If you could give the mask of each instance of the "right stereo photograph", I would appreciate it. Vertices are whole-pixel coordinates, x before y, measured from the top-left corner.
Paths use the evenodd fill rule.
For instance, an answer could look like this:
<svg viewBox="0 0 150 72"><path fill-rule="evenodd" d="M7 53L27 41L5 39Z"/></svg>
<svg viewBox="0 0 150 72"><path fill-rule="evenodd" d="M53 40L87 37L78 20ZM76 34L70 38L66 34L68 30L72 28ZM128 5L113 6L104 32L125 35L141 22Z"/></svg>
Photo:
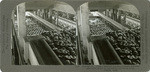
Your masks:
<svg viewBox="0 0 150 72"><path fill-rule="evenodd" d="M116 1L95 1L91 2L88 2L81 5L77 14L79 14L78 21L78 25L80 45L81 45L79 49L87 51L87 57L89 62L94 65L140 65L141 62L140 57L140 17L139 12L135 6L129 3ZM83 63L85 62L85 58L83 57L82 56ZM81 52L82 54L80 55L84 56L85 53Z"/></svg>

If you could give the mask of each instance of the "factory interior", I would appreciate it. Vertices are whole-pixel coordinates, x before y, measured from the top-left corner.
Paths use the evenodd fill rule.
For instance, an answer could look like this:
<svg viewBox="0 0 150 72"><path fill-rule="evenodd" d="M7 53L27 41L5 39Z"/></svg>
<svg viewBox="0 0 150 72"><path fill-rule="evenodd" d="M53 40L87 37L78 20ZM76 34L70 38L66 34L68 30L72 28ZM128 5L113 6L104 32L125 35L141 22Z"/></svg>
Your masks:
<svg viewBox="0 0 150 72"><path fill-rule="evenodd" d="M140 24L140 15L138 10L135 6L131 4L126 2L114 1L93 1L84 3L76 10L70 5L64 2L57 1L39 1L27 2L21 3L16 6L12 12L12 55L11 57L13 65L140 65L141 61L140 56Z"/></svg>

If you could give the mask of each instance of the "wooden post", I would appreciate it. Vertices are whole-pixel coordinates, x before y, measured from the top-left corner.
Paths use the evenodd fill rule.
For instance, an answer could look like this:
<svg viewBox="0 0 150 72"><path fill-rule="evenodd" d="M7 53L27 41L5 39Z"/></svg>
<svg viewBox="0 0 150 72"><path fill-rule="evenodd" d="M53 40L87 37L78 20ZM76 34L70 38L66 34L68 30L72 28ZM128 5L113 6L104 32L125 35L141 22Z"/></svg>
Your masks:
<svg viewBox="0 0 150 72"><path fill-rule="evenodd" d="M25 46L24 48L25 44L24 38L26 35L26 31L25 18L25 3L22 3L18 5L17 8L17 19L18 29L18 33L19 47L22 54L23 56L24 50Z"/></svg>
<svg viewBox="0 0 150 72"><path fill-rule="evenodd" d="M90 28L88 23L89 21L88 22L89 18L89 12L88 3L84 3L86 4L81 5L79 10L78 13L78 21L80 33L81 40L84 48L85 47L86 47L88 52L88 58L90 62L92 58L92 43L89 42L88 39L90 35Z"/></svg>

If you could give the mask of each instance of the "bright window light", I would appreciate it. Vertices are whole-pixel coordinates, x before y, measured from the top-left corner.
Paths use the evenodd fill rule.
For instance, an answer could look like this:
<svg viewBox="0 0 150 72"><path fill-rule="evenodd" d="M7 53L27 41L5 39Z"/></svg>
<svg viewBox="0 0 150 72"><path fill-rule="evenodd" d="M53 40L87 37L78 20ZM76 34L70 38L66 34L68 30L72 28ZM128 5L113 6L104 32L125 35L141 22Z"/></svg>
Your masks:
<svg viewBox="0 0 150 72"><path fill-rule="evenodd" d="M30 16L29 12L27 12L26 11L25 16Z"/></svg>
<svg viewBox="0 0 150 72"><path fill-rule="evenodd" d="M97 12L92 12L90 13L94 16L99 16Z"/></svg>
<svg viewBox="0 0 150 72"><path fill-rule="evenodd" d="M2 0L0 0L1 3Z"/></svg>

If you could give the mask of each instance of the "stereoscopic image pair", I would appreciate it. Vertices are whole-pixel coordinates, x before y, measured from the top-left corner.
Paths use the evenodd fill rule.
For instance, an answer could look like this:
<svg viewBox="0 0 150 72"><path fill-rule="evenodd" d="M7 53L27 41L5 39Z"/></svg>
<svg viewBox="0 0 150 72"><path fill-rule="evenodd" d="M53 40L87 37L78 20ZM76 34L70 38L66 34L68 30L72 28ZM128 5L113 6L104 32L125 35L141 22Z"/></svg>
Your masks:
<svg viewBox="0 0 150 72"><path fill-rule="evenodd" d="M21 3L16 6L12 12L12 56L11 55L13 65L141 65L141 56L140 51L141 53L140 43L141 39L140 34L140 17L138 9L133 5L129 3L125 2L117 1L93 1L84 3L76 9L70 5L64 2L56 1L33 1Z"/></svg>

